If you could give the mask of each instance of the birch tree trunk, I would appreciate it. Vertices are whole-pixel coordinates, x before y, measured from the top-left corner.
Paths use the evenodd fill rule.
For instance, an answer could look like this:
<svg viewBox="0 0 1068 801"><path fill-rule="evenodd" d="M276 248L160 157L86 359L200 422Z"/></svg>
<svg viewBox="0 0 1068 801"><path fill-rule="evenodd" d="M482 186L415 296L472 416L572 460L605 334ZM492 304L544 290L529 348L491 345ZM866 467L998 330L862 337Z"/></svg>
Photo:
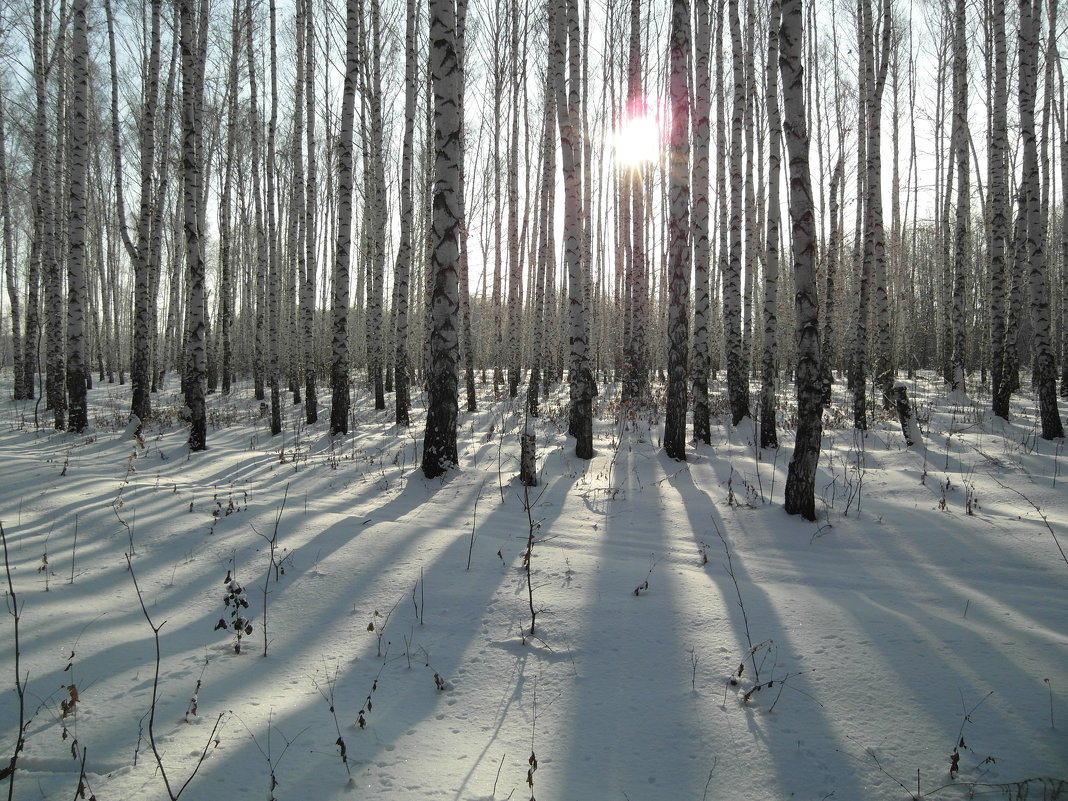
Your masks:
<svg viewBox="0 0 1068 801"><path fill-rule="evenodd" d="M64 225L65 217L61 208L67 166L66 125L68 80L67 59L59 57L55 91L55 136L50 169L47 154L44 159L45 171L42 175L41 205L43 210L42 267L45 289L45 387L47 408L52 411L54 429L59 430L66 428L66 410L67 406L64 359L65 349L64 325L65 317L64 276L59 251L59 243L63 241L65 234ZM55 44L56 52L62 52L65 47L66 30L62 28Z"/></svg>
<svg viewBox="0 0 1068 801"><path fill-rule="evenodd" d="M764 335L762 359L762 379L759 428L761 448L778 448L775 407L775 357L777 349L777 290L779 267L779 242L780 208L779 193L781 154L781 124L778 94L778 82L779 30L781 13L779 0L772 0L769 12L769 25L766 73L766 103L769 133L767 232L764 277Z"/></svg>
<svg viewBox="0 0 1068 801"><path fill-rule="evenodd" d="M827 244L827 259L825 273L824 314L821 345L821 367L822 401L825 406L829 406L832 398L833 375L836 335L834 328L834 317L836 306L836 284L841 253L842 232L843 224L840 197L845 176L844 146L840 146L839 154L832 174L829 192L828 215L830 219L830 229Z"/></svg>
<svg viewBox="0 0 1068 801"><path fill-rule="evenodd" d="M48 93L47 86L49 67L48 44L51 7L46 5L45 0L33 0L33 43L34 119L32 141L32 160L30 185L31 221L31 238L27 274L27 301L26 305L23 367L25 371L23 385L27 392L26 399L35 397L34 379L37 374L41 334L40 294L46 275L46 225L48 210L51 204L50 171L48 167Z"/></svg>
<svg viewBox="0 0 1068 801"><path fill-rule="evenodd" d="M462 123L460 108L461 67L456 47L456 9L454 0L430 0L430 62L434 107L434 150L435 158L431 247L432 292L431 296L430 373L428 377L428 406L422 463L423 474L428 478L438 477L458 463L456 440L459 351L458 327L459 229L462 224L459 193Z"/></svg>
<svg viewBox="0 0 1068 801"><path fill-rule="evenodd" d="M689 86L689 69L692 58L690 35L690 0L672 0L669 38L669 68L668 91L670 110L668 195L669 199L668 220L668 351L667 355L668 373L664 442L665 453L673 459L686 460L685 443L687 403L687 361L689 341L689 306L691 265L689 227L690 215L689 132L690 91Z"/></svg>
<svg viewBox="0 0 1068 801"><path fill-rule="evenodd" d="M350 403L347 324L349 300L353 210L353 152L356 94L360 65L359 39L360 17L360 0L347 0L346 67L344 77L337 157L337 216L332 288L332 345L331 378L332 394L330 431L332 435L347 434Z"/></svg>
<svg viewBox="0 0 1068 801"><path fill-rule="evenodd" d="M646 214L644 174L640 165L632 165L627 169L623 179L626 184L630 207L627 217L631 229L624 234L629 237L629 250L626 317L628 332L625 349L624 401L643 405L649 398L647 353L649 320L648 273L646 254ZM641 33L639 0L631 0L630 11L627 114L631 117L640 117L647 113L641 74Z"/></svg>
<svg viewBox="0 0 1068 801"><path fill-rule="evenodd" d="M968 114L967 46L966 41L967 21L965 0L956 0L953 27L953 106L952 147L956 165L957 189L953 241L954 245L951 317L952 334L949 384L951 393L963 399L965 391L965 322L964 299L966 272L970 255L969 227L970 207L970 177Z"/></svg>
<svg viewBox="0 0 1068 801"><path fill-rule="evenodd" d="M1051 335L1051 317L1048 279L1046 275L1045 222L1042 217L1040 175L1035 128L1034 112L1037 89L1037 64L1041 38L1037 29L1043 0L1019 0L1020 21L1018 39L1018 62L1020 66L1019 97L1021 136L1023 144L1022 189L1026 202L1027 232L1026 236L1035 369L1035 384L1038 396L1042 438L1047 440L1064 437L1064 431L1057 405L1055 364Z"/></svg>
<svg viewBox="0 0 1068 801"><path fill-rule="evenodd" d="M744 359L741 324L742 290L741 286L742 272L743 174L742 130L745 105L745 85L742 34L737 0L728 0L728 12L733 58L734 88L730 143L730 185L729 256L723 278L724 308L724 338L727 367L728 396L731 409L732 424L736 426L750 414L749 402L748 369Z"/></svg>
<svg viewBox="0 0 1068 801"><path fill-rule="evenodd" d="M780 69L782 73L784 108L784 136L789 160L789 195L795 287L797 360L796 377L798 408L798 430L789 468L785 493L785 510L809 520L816 520L814 489L822 435L822 399L815 257L815 221L810 179L802 55L802 0L783 0L782 8Z"/></svg>
<svg viewBox="0 0 1068 801"><path fill-rule="evenodd" d="M463 223L459 229L459 265L458 286L461 324L460 355L464 368L467 412L477 411L474 363L475 359L475 346L472 325L471 300L469 280L469 254L466 188L466 145L463 122L465 118L465 89L464 82L466 51L467 0L456 0L456 12L455 43L458 68L460 74L458 107L461 121L459 155L458 212Z"/></svg>
<svg viewBox="0 0 1068 801"><path fill-rule="evenodd" d="M307 163L307 188L304 210L305 268L300 294L304 372L305 419L308 424L315 424L318 418L317 380L315 342L315 300L318 271L317 233L318 227L318 163L316 131L315 30L314 4L309 0L303 0L303 14L297 22L304 25L304 52L302 56L305 62L305 144Z"/></svg>
<svg viewBox="0 0 1068 801"><path fill-rule="evenodd" d="M88 26L86 18L86 0L75 0L72 7L72 94L69 112L69 180L67 278L67 332L66 376L69 411L67 426L70 432L80 433L88 427L87 397L86 320L87 311L86 248L87 181L89 59L88 46Z"/></svg>
<svg viewBox="0 0 1068 801"><path fill-rule="evenodd" d="M1062 200L1061 227L1061 353L1060 397L1068 399L1068 117L1063 69L1058 64L1059 80L1059 94L1061 137L1060 163Z"/></svg>
<svg viewBox="0 0 1068 801"><path fill-rule="evenodd" d="M237 251L234 240L232 200L234 191L234 178L238 133L238 92L230 91L227 106L228 119L223 184L219 200L219 259L220 263L219 310L219 341L221 352L220 366L222 390L224 395L229 395L232 389L233 365L232 331L233 319L233 263L236 259ZM228 68L230 87L237 87L241 36L240 32L241 8L240 0L234 0L231 17L230 43L231 47Z"/></svg>
<svg viewBox="0 0 1068 801"><path fill-rule="evenodd" d="M496 8L491 25L492 77L491 81L492 151L491 161L492 203L487 205L493 216L491 243L493 251L491 286L491 332L490 343L492 352L493 382L494 397L499 397L503 377L502 364L502 348L504 340L502 297L503 283L502 220L504 216L502 196L503 171L502 158L502 117L504 109L507 55L504 26L507 7L502 5Z"/></svg>
<svg viewBox="0 0 1068 801"><path fill-rule="evenodd" d="M266 353L269 321L267 315L268 304L267 291L270 279L270 249L262 189L262 174L263 164L261 140L262 132L257 73L257 61L254 45L254 32L257 28L254 21L254 10L252 0L246 0L245 29L249 82L249 135L251 150L251 162L249 166L251 176L254 217L256 279L254 283L253 297L255 321L252 345L252 366L255 398L262 401L266 396L264 383L266 371Z"/></svg>
<svg viewBox="0 0 1068 801"><path fill-rule="evenodd" d="M726 282L730 267L729 222L730 218L728 180L727 93L726 89L723 41L726 15L724 11L726 0L716 0L714 46L716 51L715 64L716 106L716 195L718 199L717 218L718 238L716 252L716 266L717 280L712 282L713 289L720 285L719 336L717 345L711 349L710 373L715 376L721 363L720 350L726 348L725 334L727 322L726 308L727 300ZM717 308L713 299L713 316ZM710 327L715 332L718 327L714 324Z"/></svg>
<svg viewBox="0 0 1068 801"><path fill-rule="evenodd" d="M549 347L545 331L546 324L547 278L555 269L554 249L555 231L553 208L556 169L555 104L558 71L563 66L553 52L557 26L562 24L556 13L558 7L554 0L545 0L545 10L547 35L547 56L542 99L542 119L540 149L541 173L539 177L536 220L537 225L535 255L531 263L533 285L530 291L534 309L532 344L534 351L526 393L524 425L521 435L520 480L524 486L537 486L535 421L539 415L540 394L543 371L543 365L547 364ZM548 369L544 373L548 383Z"/></svg>
<svg viewBox="0 0 1068 801"><path fill-rule="evenodd" d="M386 199L381 64L381 24L378 0L370 0L370 42L366 68L369 72L364 92L368 118L368 134L364 142L368 181L366 188L367 253L369 280L368 306L366 320L366 335L369 379L374 393L374 409L385 409L384 380L384 345L383 316L385 271Z"/></svg>
<svg viewBox="0 0 1068 801"><path fill-rule="evenodd" d="M586 321L585 278L582 256L582 246L586 222L582 199L582 155L580 108L581 87L580 24L576 0L558 0L555 56L561 66L557 73L557 112L561 146L561 163L564 186L563 247L568 284L567 297L568 302L570 415L569 433L576 438L576 456L585 460L593 457L592 426L593 377L589 365L589 347Z"/></svg>
<svg viewBox="0 0 1068 801"><path fill-rule="evenodd" d="M988 163L989 209L988 256L989 260L991 316L991 368L992 410L995 415L1007 420L1012 389L1006 375L1007 329L1006 315L1012 280L1007 257L1009 224L1007 114L1008 99L1007 84L1007 54L1005 10L1005 0L990 0L990 22L993 55L992 66L993 73L987 84L992 86Z"/></svg>
<svg viewBox="0 0 1068 801"><path fill-rule="evenodd" d="M277 68L277 29L275 0L268 0L269 30L270 117L268 121L265 169L268 254L267 316L268 320L268 380L270 391L270 430L273 437L281 433L281 388L280 384L281 364L281 305L282 301L281 262L278 219L276 154L277 148L278 105Z"/></svg>
<svg viewBox="0 0 1068 801"><path fill-rule="evenodd" d="M185 399L190 421L189 448L193 452L207 449L205 393L206 352L205 267L200 232L200 208L203 201L202 176L202 155L197 146L197 134L200 123L198 112L203 91L203 66L205 54L194 37L194 25L206 26L207 19L194 20L193 0L179 0L182 78L182 143L184 235L184 252L187 275L186 354L183 374Z"/></svg>
<svg viewBox="0 0 1068 801"><path fill-rule="evenodd" d="M10 186L7 167L6 132L6 98L2 81L0 81L0 215L2 222L3 251L0 256L3 260L3 269L10 307L13 366L13 396L16 401L28 398L32 393L32 387L27 389L24 362L25 354L22 341L22 317L20 292L15 270L14 229L10 199Z"/></svg>
<svg viewBox="0 0 1068 801"><path fill-rule="evenodd" d="M694 121L693 119L693 202L691 222L693 247L695 294L692 373L693 413L694 438L706 444L711 443L708 381L711 358L709 353L711 316L711 244L709 236L711 209L710 197L711 105L711 38L710 34L711 16L710 0L696 0Z"/></svg>
<svg viewBox="0 0 1068 801"><path fill-rule="evenodd" d="M522 345L523 337L522 314L522 258L520 248L519 170L521 94L525 79L520 52L519 3L515 0L510 6L511 13L510 48L512 56L510 125L509 132L507 202L508 212L508 297L507 304L509 397L516 398L522 375Z"/></svg>
<svg viewBox="0 0 1068 801"><path fill-rule="evenodd" d="M395 419L397 425L407 427L410 423L409 367L408 362L408 326L409 288L413 255L412 242L414 139L418 69L416 25L417 11L416 0L407 0L407 17L405 39L405 104L401 164L399 238L395 265L393 297L395 328L394 348L395 400Z"/></svg>

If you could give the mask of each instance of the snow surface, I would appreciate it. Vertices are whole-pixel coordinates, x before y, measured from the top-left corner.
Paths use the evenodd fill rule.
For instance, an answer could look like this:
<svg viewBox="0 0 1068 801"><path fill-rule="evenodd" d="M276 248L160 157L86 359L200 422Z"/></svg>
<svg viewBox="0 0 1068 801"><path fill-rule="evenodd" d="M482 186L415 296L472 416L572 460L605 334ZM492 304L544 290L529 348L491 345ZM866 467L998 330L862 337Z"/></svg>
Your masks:
<svg viewBox="0 0 1068 801"><path fill-rule="evenodd" d="M284 434L273 439L248 388L209 400L209 451L189 455L176 393L159 395L141 447L127 432L128 387L102 386L90 391L92 431L81 436L34 428L34 402L0 404L0 509L21 616L21 660L31 721L15 778L15 799L74 798L83 751L89 787L100 801L168 798L148 740L156 651L132 578L160 635L159 682L152 732L174 792L208 752L182 799L258 799L277 799L643 800L1055 798L1068 780L1068 562L1068 501L1064 443L1039 439L1033 397L1018 398L1013 423L991 419L982 388L969 388L976 405L949 406L940 381L907 381L925 439L910 451L894 420L879 419L865 437L853 432L846 403L828 411L817 488L821 520L814 524L786 515L781 506L795 405L783 399L781 450L758 452L752 423L715 425L712 446L691 446L686 464L665 458L655 415L626 420L611 386L598 399L594 460L575 459L562 396L554 398L537 424L541 485L525 494L517 482L522 403L492 398L492 386L481 385L480 412L460 414L460 468L429 482L418 469L423 428L399 430L358 391L350 436L330 440L327 408L310 428L299 405L287 407ZM0 634L0 767L11 757L17 729L12 616L5 615ZM253 628L236 655L234 632L214 628L230 619L228 573L243 591ZM536 528L530 576L537 619L533 635L523 555L532 525ZM276 576L267 543L276 528ZM10 399L10 371L0 389Z"/></svg>

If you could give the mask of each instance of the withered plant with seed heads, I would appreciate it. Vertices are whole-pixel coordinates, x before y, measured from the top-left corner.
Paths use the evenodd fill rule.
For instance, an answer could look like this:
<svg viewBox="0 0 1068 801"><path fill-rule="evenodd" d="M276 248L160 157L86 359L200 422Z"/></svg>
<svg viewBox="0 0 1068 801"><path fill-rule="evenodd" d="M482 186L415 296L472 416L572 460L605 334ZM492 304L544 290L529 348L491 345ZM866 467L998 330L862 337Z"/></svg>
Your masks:
<svg viewBox="0 0 1068 801"><path fill-rule="evenodd" d="M235 570L227 570L223 583L226 589L223 599L224 606L229 610L229 621L224 617L219 619L213 630L225 630L232 631L234 635L234 654L240 654L242 638L253 633L251 618L246 616L249 605L244 588L236 578L236 566ZM236 565L236 556L234 561Z"/></svg>

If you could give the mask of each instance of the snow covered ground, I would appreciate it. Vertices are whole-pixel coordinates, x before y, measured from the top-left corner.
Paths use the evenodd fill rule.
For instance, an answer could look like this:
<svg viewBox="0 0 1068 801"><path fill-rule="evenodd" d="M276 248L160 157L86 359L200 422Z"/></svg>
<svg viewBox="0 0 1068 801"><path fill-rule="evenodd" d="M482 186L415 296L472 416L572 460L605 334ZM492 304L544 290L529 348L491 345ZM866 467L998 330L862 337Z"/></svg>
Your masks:
<svg viewBox="0 0 1068 801"><path fill-rule="evenodd" d="M925 443L909 451L894 420L878 420L866 437L853 432L846 407L829 410L817 487L821 519L816 525L784 514L781 503L792 442L792 402L783 402L781 450L758 452L752 424L715 426L713 445L693 447L685 464L664 457L658 418L623 419L612 387L598 398L595 459L574 459L562 396L554 399L537 425L541 485L525 494L517 481L521 404L495 399L485 384L479 413L460 413L461 469L429 482L420 473L421 420L404 432L357 391L352 434L332 442L324 422L306 427L301 406L287 407L284 435L273 439L249 390L209 399L209 451L189 455L175 395L160 395L142 447L124 434L129 388L102 385L90 392L92 431L79 436L35 428L33 403L0 403L0 512L20 614L21 665L29 724L14 783L17 800L74 798L83 761L90 794L103 801L168 798L151 746L154 739L173 795L204 761L180 796L190 799L413 799L585 801L1053 798L1068 791L1068 561L1068 453L1036 436L1034 399L1021 395L1011 424L990 419L987 401L949 406L939 381L906 381L919 413ZM18 725L13 617L5 615L0 630L0 767L14 751ZM228 595L252 627L236 645ZM523 558L533 528L529 586ZM10 372L0 382L0 395L10 398Z"/></svg>

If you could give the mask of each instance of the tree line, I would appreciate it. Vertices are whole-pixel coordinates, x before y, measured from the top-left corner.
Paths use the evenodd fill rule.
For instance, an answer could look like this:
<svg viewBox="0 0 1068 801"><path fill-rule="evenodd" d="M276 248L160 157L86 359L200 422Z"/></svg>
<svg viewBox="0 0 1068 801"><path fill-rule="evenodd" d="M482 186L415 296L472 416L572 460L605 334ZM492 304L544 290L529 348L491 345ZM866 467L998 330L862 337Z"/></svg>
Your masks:
<svg viewBox="0 0 1068 801"><path fill-rule="evenodd" d="M396 423L409 426L412 386L428 391L423 471L433 477L455 463L458 408L475 409L479 375L501 396L525 396L521 478L536 481L535 419L551 386L567 382L570 430L580 458L593 456L592 417L599 384L616 380L628 414L653 406L662 386L666 453L685 460L687 435L709 443L711 418L722 410L709 382L723 374L731 423L754 417L762 447L778 447L777 389L792 374L800 410L786 506L809 517L822 414L836 379L848 384L856 429L893 401L898 373L935 368L958 399L976 372L1000 418L1028 373L1037 394L1042 437L1064 436L1056 399L1067 392L1068 134L1057 0L942 2L756 0L503 0L392 0L231 0L23 0L0 10L0 207L7 306L3 358L13 366L15 399L43 396L57 430L87 428L87 390L95 380L130 384L130 412L142 422L153 415L153 395L172 373L181 382L193 451L207 447L207 397L249 377L278 434L286 396L316 423L321 395L330 391L330 433L348 433L353 381L365 382L378 410L392 393ZM631 158L635 135L659 138L644 157Z"/></svg>

